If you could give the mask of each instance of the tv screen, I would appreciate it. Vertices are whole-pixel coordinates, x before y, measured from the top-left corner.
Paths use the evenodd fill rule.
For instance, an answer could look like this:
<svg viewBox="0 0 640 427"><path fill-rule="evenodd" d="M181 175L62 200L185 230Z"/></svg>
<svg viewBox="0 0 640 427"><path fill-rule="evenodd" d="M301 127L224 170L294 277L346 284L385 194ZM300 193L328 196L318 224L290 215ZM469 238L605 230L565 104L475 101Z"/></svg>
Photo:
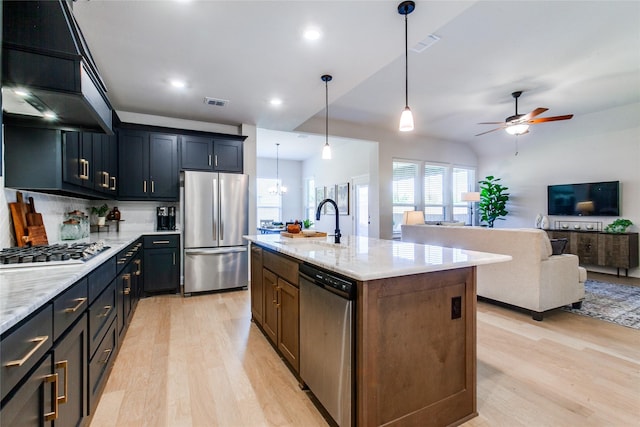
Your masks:
<svg viewBox="0 0 640 427"><path fill-rule="evenodd" d="M619 181L611 181L605 182L574 184L554 185L548 186L548 215L587 216L620 216L619 201Z"/></svg>

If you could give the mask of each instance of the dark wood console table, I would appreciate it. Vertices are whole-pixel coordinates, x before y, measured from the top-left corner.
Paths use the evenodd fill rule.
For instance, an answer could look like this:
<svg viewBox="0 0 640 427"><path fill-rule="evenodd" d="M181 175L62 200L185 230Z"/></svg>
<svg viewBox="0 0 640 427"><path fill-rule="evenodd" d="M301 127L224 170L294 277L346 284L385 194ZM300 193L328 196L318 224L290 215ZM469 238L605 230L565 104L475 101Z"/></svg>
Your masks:
<svg viewBox="0 0 640 427"><path fill-rule="evenodd" d="M621 268L625 268L625 275L628 276L628 269L638 267L640 262L639 255L639 246L638 233L611 233L588 231L558 230L546 230L550 238L568 238L568 243L566 252L577 255L581 264L616 268L619 277Z"/></svg>

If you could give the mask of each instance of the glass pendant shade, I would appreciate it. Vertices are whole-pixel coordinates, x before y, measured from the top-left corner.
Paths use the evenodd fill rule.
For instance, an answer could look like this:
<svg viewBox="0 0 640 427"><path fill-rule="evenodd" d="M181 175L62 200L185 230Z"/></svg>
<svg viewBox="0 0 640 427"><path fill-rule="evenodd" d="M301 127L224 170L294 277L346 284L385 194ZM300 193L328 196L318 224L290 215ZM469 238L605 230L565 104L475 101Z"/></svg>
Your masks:
<svg viewBox="0 0 640 427"><path fill-rule="evenodd" d="M506 132L512 135L520 135L525 133L528 132L529 126L528 124L519 124L515 125L512 125L505 128Z"/></svg>
<svg viewBox="0 0 640 427"><path fill-rule="evenodd" d="M407 106L406 106L401 115L399 127L399 130L404 132L408 131L412 131L414 128L414 122L412 113L409 107Z"/></svg>
<svg viewBox="0 0 640 427"><path fill-rule="evenodd" d="M281 185L279 178L279 143L277 143L276 146L277 151L276 158L276 185L271 187L268 189L269 193L273 194L277 194L281 195L286 193L287 192L287 188L283 185Z"/></svg>
<svg viewBox="0 0 640 427"><path fill-rule="evenodd" d="M322 152L322 159L325 160L330 160L332 157L331 148L327 141L324 146Z"/></svg>

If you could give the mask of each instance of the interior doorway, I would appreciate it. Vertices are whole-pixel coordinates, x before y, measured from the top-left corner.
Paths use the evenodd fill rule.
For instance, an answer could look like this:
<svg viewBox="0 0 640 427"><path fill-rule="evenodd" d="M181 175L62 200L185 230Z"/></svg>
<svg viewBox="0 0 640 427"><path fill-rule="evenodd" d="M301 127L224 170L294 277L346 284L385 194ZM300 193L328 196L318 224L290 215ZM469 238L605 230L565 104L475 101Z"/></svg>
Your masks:
<svg viewBox="0 0 640 427"><path fill-rule="evenodd" d="M355 236L368 237L369 233L370 218L369 211L369 175L361 175L353 178L352 185L354 197L353 208L355 214L353 216Z"/></svg>

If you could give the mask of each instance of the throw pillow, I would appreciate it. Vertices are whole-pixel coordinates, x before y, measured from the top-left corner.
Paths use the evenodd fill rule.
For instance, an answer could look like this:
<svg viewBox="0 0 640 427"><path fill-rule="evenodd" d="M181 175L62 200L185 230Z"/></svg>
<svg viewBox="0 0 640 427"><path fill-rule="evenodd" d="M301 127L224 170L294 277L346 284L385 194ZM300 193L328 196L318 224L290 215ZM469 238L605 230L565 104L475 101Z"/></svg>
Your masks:
<svg viewBox="0 0 640 427"><path fill-rule="evenodd" d="M550 241L552 248L552 255L559 255L564 253L568 240L567 238L562 238L560 239L550 239Z"/></svg>

